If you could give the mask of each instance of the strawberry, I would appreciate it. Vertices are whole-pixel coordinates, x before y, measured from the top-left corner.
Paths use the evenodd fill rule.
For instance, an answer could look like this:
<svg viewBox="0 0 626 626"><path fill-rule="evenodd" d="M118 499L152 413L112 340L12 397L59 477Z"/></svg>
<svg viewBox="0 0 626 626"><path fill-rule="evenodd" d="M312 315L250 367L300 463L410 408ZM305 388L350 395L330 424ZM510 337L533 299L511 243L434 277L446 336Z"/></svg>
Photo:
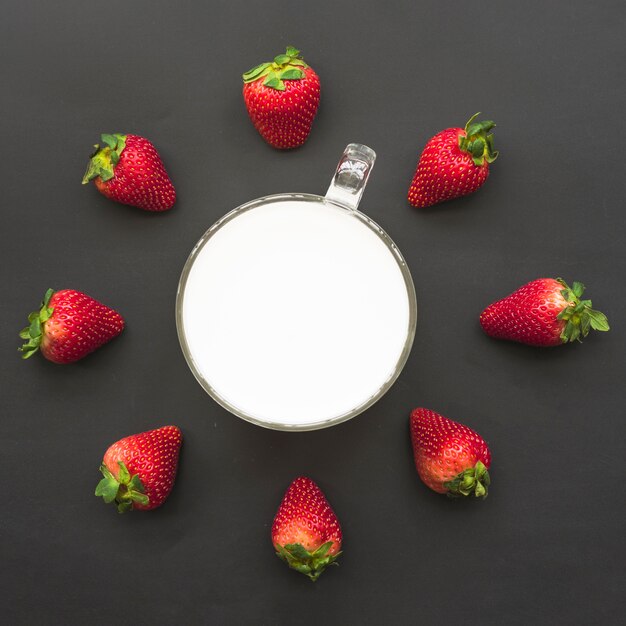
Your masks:
<svg viewBox="0 0 626 626"><path fill-rule="evenodd" d="M485 182L489 174L489 165L498 157L498 152L493 150L493 135L488 132L496 126L493 121L475 122L479 112L469 120L464 128L450 128L442 131L429 140L420 157L408 194L409 203L416 207L427 207L451 199L471 194L479 189Z"/></svg>
<svg viewBox="0 0 626 626"><path fill-rule="evenodd" d="M416 468L421 480L430 488L439 493L446 493L452 497L463 496L486 497L490 480L488 471L491 461L491 453L484 439L474 431L431 410L423 408L417 408L410 415L410 430Z"/></svg>
<svg viewBox="0 0 626 626"><path fill-rule="evenodd" d="M143 510L151 510L162 505L170 494L175 481L182 438L181 430L176 426L165 426L157 429L126 437L111 445L105 453L100 470L104 476L96 487L95 495L102 497L107 504L115 501L119 513L134 509Z"/></svg>
<svg viewBox="0 0 626 626"><path fill-rule="evenodd" d="M176 200L176 192L156 149L150 141L137 135L109 134L102 134L101 137L104 147L96 145L82 182L86 184L93 179L97 188L104 196L120 203L137 207L147 211L160 212L171 209Z"/></svg>
<svg viewBox="0 0 626 626"><path fill-rule="evenodd" d="M78 291L68 289L59 291L48 289L41 304L41 309L30 314L28 318L30 324L20 332L19 337L28 340L20 349L23 359L29 358L39 350L46 359L59 364L71 363L81 359L120 334L124 328L124 320L117 312L87 295Z"/></svg>
<svg viewBox="0 0 626 626"><path fill-rule="evenodd" d="M601 331L609 331L608 320L604 314L591 308L593 303L589 300L579 300L586 288L581 282L574 282L571 289L561 278L540 278L524 285L508 296L488 306L480 315L480 323L485 332L494 338L511 340L529 345L547 347L580 340L588 335L590 329Z"/></svg>
<svg viewBox="0 0 626 626"><path fill-rule="evenodd" d="M288 45L285 53L275 57L273 62L263 63L243 74L243 97L250 117L255 127L268 144L276 148L281 149L295 148L303 144L308 136L319 105L320 95L320 81L314 70L303 61L298 50Z"/></svg>
<svg viewBox="0 0 626 626"><path fill-rule="evenodd" d="M328 565L334 564L341 553L342 533L338 520L321 490L310 478L298 477L289 486L276 514L271 531L272 541L277 555L293 569L308 576L312 581L316 580Z"/></svg>

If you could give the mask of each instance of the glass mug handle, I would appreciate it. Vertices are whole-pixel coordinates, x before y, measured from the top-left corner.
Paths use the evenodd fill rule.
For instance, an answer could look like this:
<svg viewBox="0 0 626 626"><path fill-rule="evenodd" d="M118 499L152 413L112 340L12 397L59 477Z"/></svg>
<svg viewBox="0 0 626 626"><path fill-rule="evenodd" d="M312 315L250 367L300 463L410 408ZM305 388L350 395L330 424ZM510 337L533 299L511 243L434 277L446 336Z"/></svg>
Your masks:
<svg viewBox="0 0 626 626"><path fill-rule="evenodd" d="M352 210L357 210L360 201L376 158L376 153L370 148L361 144L351 143L346 147L338 165L325 197L326 201L333 203Z"/></svg>

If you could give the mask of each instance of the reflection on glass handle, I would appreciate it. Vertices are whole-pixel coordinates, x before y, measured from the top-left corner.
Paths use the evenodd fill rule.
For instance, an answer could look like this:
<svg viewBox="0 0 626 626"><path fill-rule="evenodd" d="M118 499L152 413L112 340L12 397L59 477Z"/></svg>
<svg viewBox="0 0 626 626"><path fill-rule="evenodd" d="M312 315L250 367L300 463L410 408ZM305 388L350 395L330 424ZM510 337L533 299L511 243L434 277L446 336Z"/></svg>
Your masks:
<svg viewBox="0 0 626 626"><path fill-rule="evenodd" d="M342 156L325 197L327 201L337 204L352 210L357 210L361 198L376 158L376 153L370 148L361 144L352 143L347 146Z"/></svg>

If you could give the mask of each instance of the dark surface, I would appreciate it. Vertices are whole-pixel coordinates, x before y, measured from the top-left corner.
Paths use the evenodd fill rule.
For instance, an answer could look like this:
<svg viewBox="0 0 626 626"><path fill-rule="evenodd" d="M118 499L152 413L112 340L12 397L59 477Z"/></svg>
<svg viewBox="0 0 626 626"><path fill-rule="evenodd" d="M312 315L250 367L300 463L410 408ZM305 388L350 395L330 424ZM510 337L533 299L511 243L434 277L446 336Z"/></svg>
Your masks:
<svg viewBox="0 0 626 626"><path fill-rule="evenodd" d="M622 618L624 547L624 309L625 233L624 134L626 10L622 1L516 2L219 2L40 2L4 3L0 31L3 92L1 353L2 614L6 624L320 624L380 624L613 624ZM180 270L195 241L214 220L243 201L284 190L324 193L342 150L352 140L372 145L379 157L361 207L390 233L406 256L415 280L420 308L416 341L407 367L389 394L362 416L330 430L299 434L265 431L229 415L207 396L193 378L179 349L174 322L174 298ZM578 345L543 351L487 339L476 322L483 306L542 274L584 281L596 307L606 312L614 329ZM280 52L287 43L297 44L322 78L322 105L310 139L299 151L281 153L266 146L247 119L240 93L240 73ZM493 490L485 502L452 502L427 490L415 475L408 437L408 411L422 404L476 428L491 443ZM93 496L101 454L118 437L168 423L181 426L185 439L177 485L165 507L152 513L121 516ZM485 187L475 196L422 212L409 207L404 199L420 149L428 138L444 127L460 125L478 109L497 121L498 160ZM39 357L20 362L17 332L48 286L78 288L120 310L128 325L122 337L75 366L58 367ZM180 194L172 212L157 216L112 203L79 182L91 147L102 131L134 132L149 137L158 146ZM346 545L341 567L328 572L315 585L283 566L273 554L268 531L283 491L297 474L309 474L322 486L342 522Z"/></svg>

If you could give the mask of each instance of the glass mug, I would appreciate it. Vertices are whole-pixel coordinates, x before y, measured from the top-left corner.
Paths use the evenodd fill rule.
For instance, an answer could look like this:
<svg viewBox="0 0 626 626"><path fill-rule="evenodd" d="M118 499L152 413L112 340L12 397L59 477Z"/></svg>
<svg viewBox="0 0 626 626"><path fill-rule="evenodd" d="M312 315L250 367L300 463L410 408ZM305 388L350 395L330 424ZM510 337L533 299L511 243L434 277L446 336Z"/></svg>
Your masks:
<svg viewBox="0 0 626 626"><path fill-rule="evenodd" d="M381 227L357 209L377 155L365 145L349 144L345 150L325 196L289 193L266 196L241 205L217 221L196 244L183 269L177 293L176 320L179 339L189 367L205 391L232 414L261 426L284 431L314 430L341 423L364 411L382 397L397 379L408 357L414 339L417 311L414 285L406 263L396 245Z"/></svg>

